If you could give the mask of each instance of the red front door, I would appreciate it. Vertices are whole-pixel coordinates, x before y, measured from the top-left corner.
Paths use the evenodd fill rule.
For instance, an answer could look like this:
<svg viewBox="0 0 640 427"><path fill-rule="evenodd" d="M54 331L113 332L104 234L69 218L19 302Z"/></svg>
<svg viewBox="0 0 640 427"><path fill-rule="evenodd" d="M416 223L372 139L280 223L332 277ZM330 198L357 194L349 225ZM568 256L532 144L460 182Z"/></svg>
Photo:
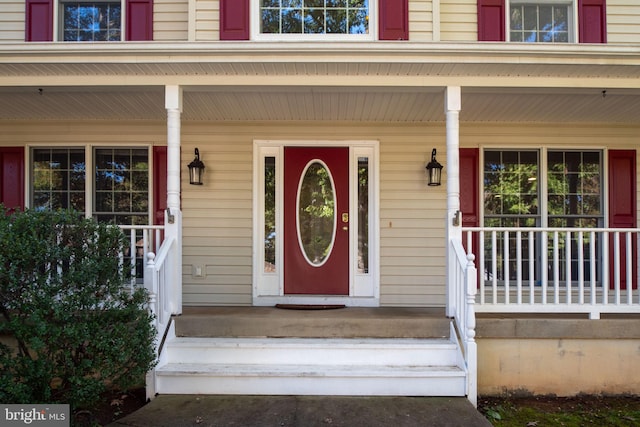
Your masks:
<svg viewBox="0 0 640 427"><path fill-rule="evenodd" d="M284 154L284 288L285 294L338 295L349 295L349 149L345 147L286 147Z"/></svg>

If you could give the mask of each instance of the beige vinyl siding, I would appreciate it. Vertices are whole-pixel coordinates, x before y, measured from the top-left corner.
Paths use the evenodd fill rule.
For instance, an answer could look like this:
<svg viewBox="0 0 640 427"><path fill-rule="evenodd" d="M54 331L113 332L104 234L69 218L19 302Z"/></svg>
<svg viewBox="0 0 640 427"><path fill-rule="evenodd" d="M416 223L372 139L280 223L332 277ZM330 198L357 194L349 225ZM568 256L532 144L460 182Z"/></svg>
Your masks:
<svg viewBox="0 0 640 427"><path fill-rule="evenodd" d="M640 3L636 0L608 0L606 5L607 19L607 43L614 43L627 44L634 43L640 43Z"/></svg>
<svg viewBox="0 0 640 427"><path fill-rule="evenodd" d="M187 41L188 27L188 6L189 0L154 0L154 34L153 36L155 41Z"/></svg>
<svg viewBox="0 0 640 427"><path fill-rule="evenodd" d="M409 40L415 42L429 42L433 41L433 4L431 0L409 0Z"/></svg>
<svg viewBox="0 0 640 427"><path fill-rule="evenodd" d="M25 1L5 0L0 0L0 42L23 42L25 39Z"/></svg>
<svg viewBox="0 0 640 427"><path fill-rule="evenodd" d="M403 129L397 129L397 134L386 140L382 140L380 146L380 214L381 252L380 256L381 286L381 304L399 306L444 306L445 280L444 272L445 256L443 245L445 237L442 225L445 216L446 202L446 186L430 187L426 184L425 166L429 161L432 148L437 148L441 163L446 155L444 147L445 138L443 125Z"/></svg>
<svg viewBox="0 0 640 427"><path fill-rule="evenodd" d="M440 8L441 12L441 41L452 42L477 41L477 0L441 0Z"/></svg>
<svg viewBox="0 0 640 427"><path fill-rule="evenodd" d="M423 124L267 123L230 123L183 122L181 135L182 149L181 157L183 222L183 299L185 305L251 305L252 298L253 160L253 139L300 140L380 140L380 303L387 306L443 306L445 294L445 222L447 171L444 123ZM640 145L639 126L519 124L462 124L460 132L461 147L540 147L637 149ZM121 145L166 145L166 123L137 121L35 122L1 121L0 146L67 144ZM434 147L439 161L444 165L443 186L427 187L424 168ZM193 159L196 146L206 167L203 186L189 185L185 166ZM196 265L204 267L205 277L193 277L192 268ZM117 138L110 136L117 125Z"/></svg>
<svg viewBox="0 0 640 427"><path fill-rule="evenodd" d="M424 168L435 142L444 157L444 130L440 125L422 126L418 125L388 126L383 125L301 124L211 125L185 122L182 127L183 163L190 161L195 147L199 148L202 160L207 167L203 186L189 186L183 175L184 237L183 257L184 305L250 305L252 296L252 161L253 139L304 140L380 140L381 268L381 305L427 306L444 304L444 231L442 225L446 200L444 196L445 187L430 188L426 185ZM191 276L195 265L202 267L207 277L199 278Z"/></svg>
<svg viewBox="0 0 640 427"><path fill-rule="evenodd" d="M219 28L219 12L220 8L218 0L196 0L195 21L195 41L220 41Z"/></svg>

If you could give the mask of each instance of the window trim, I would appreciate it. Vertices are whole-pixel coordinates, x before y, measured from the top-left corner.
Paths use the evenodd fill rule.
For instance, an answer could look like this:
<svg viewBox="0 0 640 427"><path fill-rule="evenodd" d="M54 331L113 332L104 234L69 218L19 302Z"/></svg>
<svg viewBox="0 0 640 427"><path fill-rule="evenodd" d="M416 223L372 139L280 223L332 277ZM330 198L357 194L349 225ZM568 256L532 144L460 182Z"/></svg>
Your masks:
<svg viewBox="0 0 640 427"><path fill-rule="evenodd" d="M113 3L120 3L121 10L120 39L118 40L100 42L90 41L65 41L63 33L64 29L62 8L65 3L76 3L82 0L54 0L53 17L53 42L72 43L111 43L120 41L126 41L126 34L127 30L126 26L127 20L127 14L126 0L100 0L96 2Z"/></svg>
<svg viewBox="0 0 640 427"><path fill-rule="evenodd" d="M568 43L552 42L548 44L568 44L577 43L579 39L578 36L578 0L505 0L505 15L504 19L505 33L505 40L509 43L517 43L536 44L540 43L547 44L547 42L515 42L511 41L511 30L510 26L511 22L511 4L526 4L539 5L543 4L560 5L567 5L569 8L568 16L570 29L568 32Z"/></svg>
<svg viewBox="0 0 640 427"><path fill-rule="evenodd" d="M261 20L260 11L260 0L250 0L250 39L257 41L270 41L313 42L331 42L338 41L342 42L371 41L378 40L378 27L379 23L378 0L369 0L369 32L366 34L266 34L260 33Z"/></svg>

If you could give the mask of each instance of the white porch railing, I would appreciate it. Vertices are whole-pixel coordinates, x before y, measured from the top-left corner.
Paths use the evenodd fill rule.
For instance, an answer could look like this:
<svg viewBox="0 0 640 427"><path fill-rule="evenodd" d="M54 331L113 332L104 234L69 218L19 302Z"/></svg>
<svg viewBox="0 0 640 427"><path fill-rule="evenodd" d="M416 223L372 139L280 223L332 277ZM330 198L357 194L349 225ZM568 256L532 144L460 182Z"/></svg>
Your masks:
<svg viewBox="0 0 640 427"><path fill-rule="evenodd" d="M450 240L449 247L449 292L453 293L451 300L455 302L452 311L456 329L452 331L451 336L458 339L462 353L463 362L467 373L467 397L473 405L477 407L477 345L475 341L475 334L476 322L474 306L477 289L477 270L473 262L474 255L466 254L461 241L455 238Z"/></svg>
<svg viewBox="0 0 640 427"><path fill-rule="evenodd" d="M158 252L163 238L164 226L158 225L119 225L120 229L129 236L130 243L127 253L121 254L122 262L130 263L131 267L132 277L131 285L132 289L137 285L141 285L144 281L145 263L149 252Z"/></svg>
<svg viewBox="0 0 640 427"><path fill-rule="evenodd" d="M637 289L638 279L638 244L640 237L640 229L584 228L503 228L480 227L476 228L463 228L463 240L468 251L476 253L477 266L480 273L476 312L545 313L587 313L591 319L598 319L602 313L640 313L640 294Z"/></svg>
<svg viewBox="0 0 640 427"><path fill-rule="evenodd" d="M149 291L149 307L154 317L153 321L157 334L155 342L156 355L161 362L164 342L171 324L172 306L171 286L177 279L178 274L174 264L182 260L176 259L175 250L178 244L176 238L169 238L164 240L157 254L150 251L147 255L147 260L144 277L145 288ZM156 391L155 369L148 373L146 386L148 399L154 398Z"/></svg>

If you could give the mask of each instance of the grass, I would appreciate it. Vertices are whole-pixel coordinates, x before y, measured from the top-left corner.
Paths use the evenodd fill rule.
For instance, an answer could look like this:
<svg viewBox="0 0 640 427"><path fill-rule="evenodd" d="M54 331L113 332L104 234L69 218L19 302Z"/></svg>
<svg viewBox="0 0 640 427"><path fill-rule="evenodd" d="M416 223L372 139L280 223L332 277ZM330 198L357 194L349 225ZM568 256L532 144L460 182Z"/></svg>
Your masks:
<svg viewBox="0 0 640 427"><path fill-rule="evenodd" d="M572 397L536 396L518 397L503 396L499 397L480 397L477 407L494 426L512 427L510 426L527 427L561 426L572 427L594 426L603 427L621 427L640 426L640 396L600 396L583 395Z"/></svg>

